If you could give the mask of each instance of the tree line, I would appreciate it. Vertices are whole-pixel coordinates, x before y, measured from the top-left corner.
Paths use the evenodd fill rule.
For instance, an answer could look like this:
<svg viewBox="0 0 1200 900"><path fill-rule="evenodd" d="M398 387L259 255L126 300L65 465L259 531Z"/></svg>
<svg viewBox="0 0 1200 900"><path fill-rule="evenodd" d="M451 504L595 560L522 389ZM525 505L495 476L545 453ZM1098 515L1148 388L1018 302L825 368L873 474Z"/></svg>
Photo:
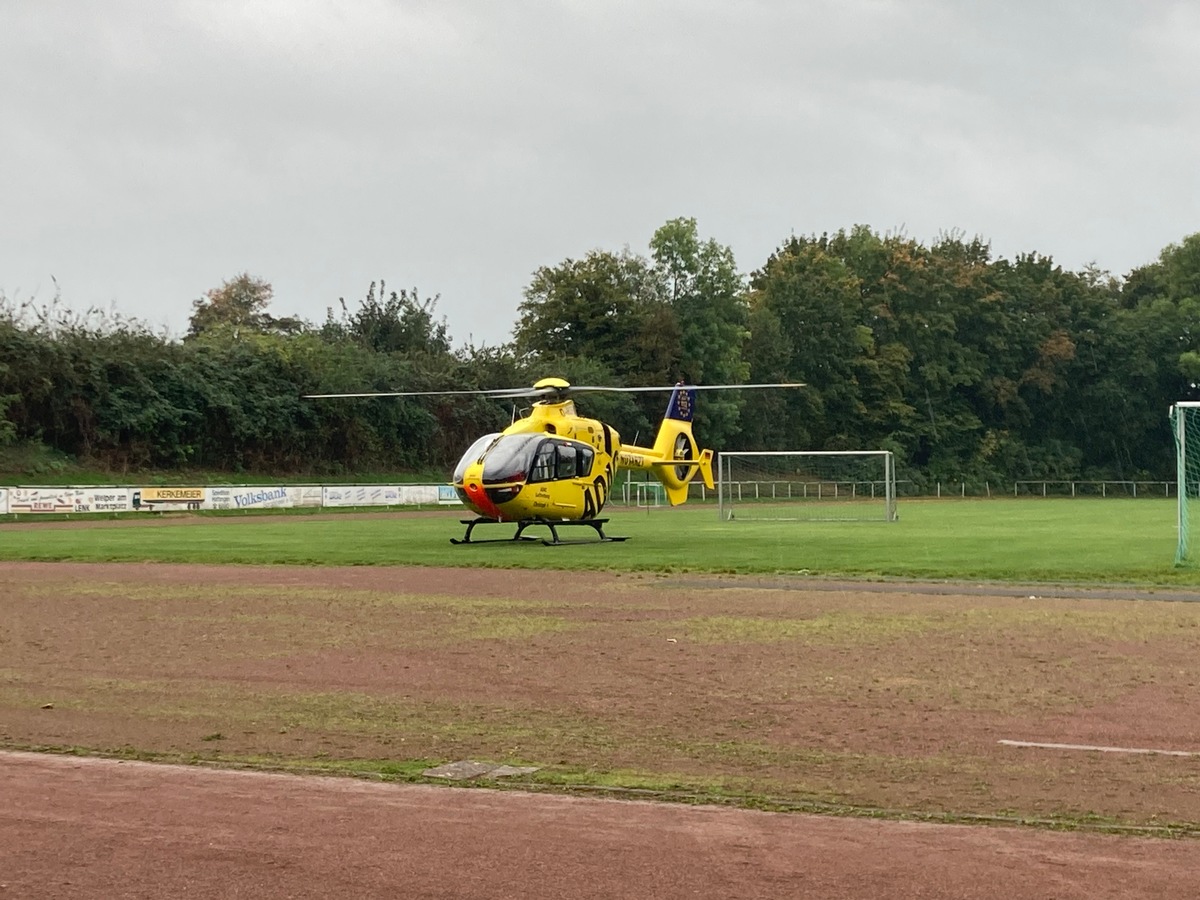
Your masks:
<svg viewBox="0 0 1200 900"><path fill-rule="evenodd" d="M579 384L634 385L803 381L804 390L710 393L701 402L696 427L703 443L719 450L893 450L902 476L920 486L938 481L995 482L1024 478L1171 479L1175 467L1165 411L1174 401L1197 398L1200 379L1200 233L1164 248L1157 260L1118 278L1092 267L1072 273L1037 253L994 259L987 242L951 234L929 243L863 228L786 239L748 278L740 273L730 248L700 236L694 219L668 221L653 234L645 254L599 250L533 272L510 341L498 347L455 346L433 298L374 282L356 305L340 301L320 324L272 314L272 285L247 273L233 278L194 301L187 335L177 340L132 319L0 299L0 445L38 445L122 473L153 469L204 469L234 473L313 474L445 469L477 435L504 427L519 410L491 400L457 396L340 401L303 399L305 394L405 390L464 390L525 385L552 373ZM612 423L628 441L650 436L665 400L655 396L594 394L587 397L586 412Z"/></svg>

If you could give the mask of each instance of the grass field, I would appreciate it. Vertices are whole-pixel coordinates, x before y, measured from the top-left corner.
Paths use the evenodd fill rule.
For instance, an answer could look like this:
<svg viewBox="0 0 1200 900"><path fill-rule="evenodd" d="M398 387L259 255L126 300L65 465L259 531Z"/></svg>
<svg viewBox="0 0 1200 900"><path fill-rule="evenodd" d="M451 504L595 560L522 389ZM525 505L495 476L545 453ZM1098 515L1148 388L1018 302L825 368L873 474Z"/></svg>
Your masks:
<svg viewBox="0 0 1200 900"><path fill-rule="evenodd" d="M627 542L546 548L539 543L501 543L454 547L448 539L462 535L457 513L304 516L188 517L172 528L159 521L43 524L26 520L0 525L0 559L338 565L413 565L725 573L797 573L830 576L1200 585L1200 568L1174 567L1175 505L1173 500L1081 499L994 499L903 502L899 522L719 522L712 506L689 505L678 509L610 510L609 534L627 536ZM477 530L476 537L510 536L509 525Z"/></svg>

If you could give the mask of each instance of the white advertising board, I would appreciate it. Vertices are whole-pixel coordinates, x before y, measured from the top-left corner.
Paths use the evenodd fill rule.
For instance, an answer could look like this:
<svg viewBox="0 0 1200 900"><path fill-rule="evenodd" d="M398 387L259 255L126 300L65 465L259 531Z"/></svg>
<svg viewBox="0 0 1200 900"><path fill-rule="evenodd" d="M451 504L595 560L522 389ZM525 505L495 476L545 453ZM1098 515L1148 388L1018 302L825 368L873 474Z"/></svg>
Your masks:
<svg viewBox="0 0 1200 900"><path fill-rule="evenodd" d="M9 502L10 512L20 514L45 513L60 513L73 512L77 497L77 489L49 487L45 488L13 488Z"/></svg>
<svg viewBox="0 0 1200 900"><path fill-rule="evenodd" d="M207 502L204 507L210 509L255 509L288 508L303 506L320 506L322 490L320 486L232 486L209 488Z"/></svg>
<svg viewBox="0 0 1200 900"><path fill-rule="evenodd" d="M293 498L293 505L300 507L318 507L322 506L323 498L323 488L319 485L306 485L302 486L297 486L289 489L290 494Z"/></svg>
<svg viewBox="0 0 1200 900"><path fill-rule="evenodd" d="M56 487L0 488L0 514L43 514L177 511L285 508L289 507L414 506L455 505L462 503L452 486L443 484L403 485L210 486Z"/></svg>
<svg viewBox="0 0 1200 900"><path fill-rule="evenodd" d="M125 512L131 509L131 493L129 488L123 487L109 486L81 489L77 504L76 512Z"/></svg>
<svg viewBox="0 0 1200 900"><path fill-rule="evenodd" d="M18 514L123 512L130 509L130 489L121 487L89 487L83 488L61 487L39 487L35 488L12 488L8 490L6 513Z"/></svg>
<svg viewBox="0 0 1200 900"><path fill-rule="evenodd" d="M379 485L340 485L324 487L322 505L328 507L379 506L392 506L401 504L399 488L395 486Z"/></svg>
<svg viewBox="0 0 1200 900"><path fill-rule="evenodd" d="M398 487L400 505L435 505L440 501L437 485L402 485Z"/></svg>

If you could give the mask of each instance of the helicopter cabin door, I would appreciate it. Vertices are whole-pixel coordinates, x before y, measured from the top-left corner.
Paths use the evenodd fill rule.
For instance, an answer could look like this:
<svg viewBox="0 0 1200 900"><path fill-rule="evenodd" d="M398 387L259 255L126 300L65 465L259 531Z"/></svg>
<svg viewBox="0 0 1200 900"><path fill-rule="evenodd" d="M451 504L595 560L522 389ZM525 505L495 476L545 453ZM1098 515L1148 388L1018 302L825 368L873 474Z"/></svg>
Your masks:
<svg viewBox="0 0 1200 900"><path fill-rule="evenodd" d="M599 493L591 476L595 457L595 450L587 444L562 438L545 438L538 446L534 454L528 477L528 485L535 486L534 507L536 515L567 518L589 518L596 515L603 503L603 494Z"/></svg>

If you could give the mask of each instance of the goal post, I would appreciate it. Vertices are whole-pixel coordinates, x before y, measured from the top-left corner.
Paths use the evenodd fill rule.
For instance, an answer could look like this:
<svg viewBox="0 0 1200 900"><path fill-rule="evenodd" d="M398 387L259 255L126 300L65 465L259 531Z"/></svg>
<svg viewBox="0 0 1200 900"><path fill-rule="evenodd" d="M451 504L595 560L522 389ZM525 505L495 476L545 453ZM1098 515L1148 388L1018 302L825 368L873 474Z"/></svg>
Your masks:
<svg viewBox="0 0 1200 900"><path fill-rule="evenodd" d="M884 450L857 451L786 451L720 452L717 461L718 514L723 522L737 519L831 521L880 520L890 522L896 521L896 476L893 452Z"/></svg>
<svg viewBox="0 0 1200 900"><path fill-rule="evenodd" d="M1177 516L1177 544L1175 558L1175 565L1193 562L1190 545L1192 518L1200 512L1200 402L1182 401L1172 405L1169 413L1176 454Z"/></svg>

